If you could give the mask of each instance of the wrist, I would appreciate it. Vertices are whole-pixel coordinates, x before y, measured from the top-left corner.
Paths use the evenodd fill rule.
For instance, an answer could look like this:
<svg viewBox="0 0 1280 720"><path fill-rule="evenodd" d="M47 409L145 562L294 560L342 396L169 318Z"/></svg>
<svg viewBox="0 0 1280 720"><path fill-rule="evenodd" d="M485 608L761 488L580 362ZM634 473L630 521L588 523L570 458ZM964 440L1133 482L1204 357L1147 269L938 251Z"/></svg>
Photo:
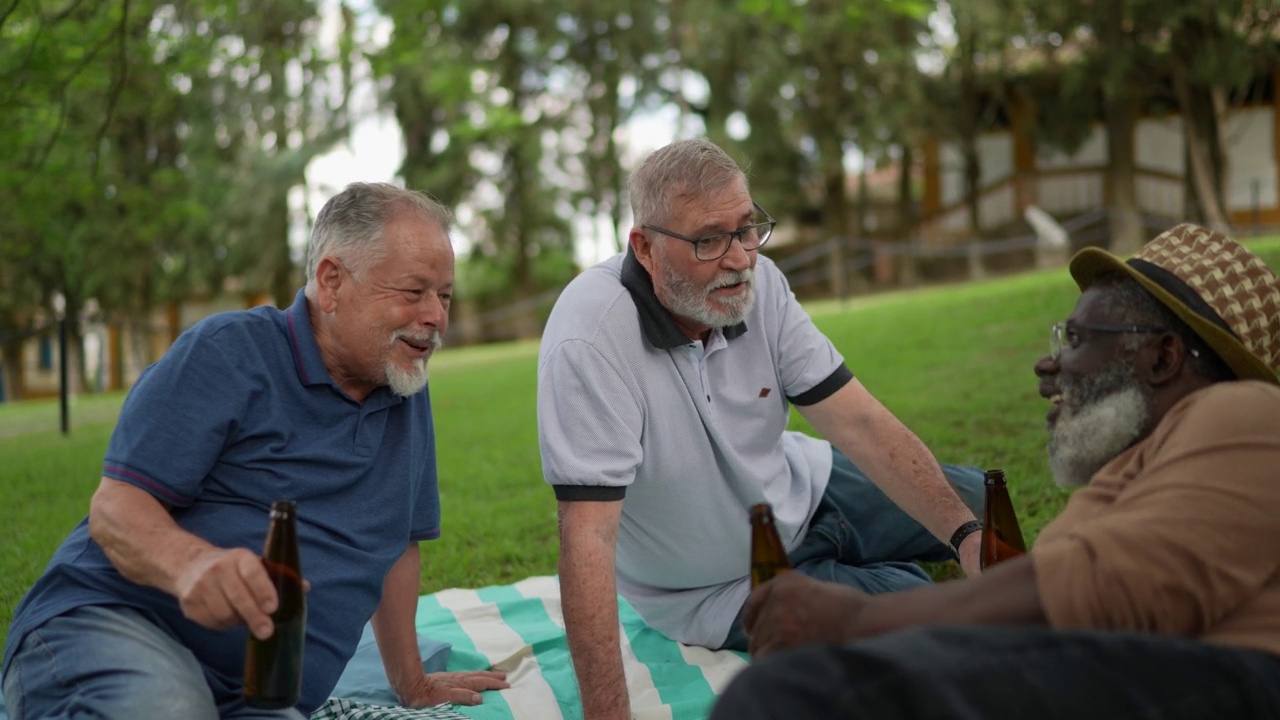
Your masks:
<svg viewBox="0 0 1280 720"><path fill-rule="evenodd" d="M956 559L960 559L960 548L968 538L979 533L983 526L981 522L976 520L971 520L960 525L953 533L949 541L949 545Z"/></svg>
<svg viewBox="0 0 1280 720"><path fill-rule="evenodd" d="M392 689L398 694L408 691L416 686L423 678L425 674L421 661L415 664L411 662L397 663L395 667L386 668L388 681Z"/></svg>

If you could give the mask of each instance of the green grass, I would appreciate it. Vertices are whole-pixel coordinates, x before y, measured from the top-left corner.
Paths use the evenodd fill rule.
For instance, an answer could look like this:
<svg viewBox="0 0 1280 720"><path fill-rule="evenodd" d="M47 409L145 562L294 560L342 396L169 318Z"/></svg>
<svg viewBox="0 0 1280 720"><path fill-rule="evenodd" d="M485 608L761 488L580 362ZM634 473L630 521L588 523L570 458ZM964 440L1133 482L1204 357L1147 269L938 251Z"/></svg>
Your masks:
<svg viewBox="0 0 1280 720"><path fill-rule="evenodd" d="M1063 269L1018 274L973 284L888 293L844 302L818 302L808 307L816 323L832 338L863 383L924 439L941 461L1005 468L1028 540L1059 511L1067 495L1052 484L1044 458L1046 402L1038 397L1032 365L1047 350L1050 324L1069 315L1078 293ZM534 574L554 574L557 550L554 497L542 480L536 440L536 342L450 349L433 361L432 375L444 516L444 537L424 545L422 591L505 583ZM71 410L73 433L66 439L59 434L56 400L0 405L0 538L0 641L17 601L36 578L61 539L82 518L99 475L101 460L121 397L117 394L79 399ZM1280 239L1250 243L1274 267L1280 267ZM793 427L809 430L797 414Z"/></svg>

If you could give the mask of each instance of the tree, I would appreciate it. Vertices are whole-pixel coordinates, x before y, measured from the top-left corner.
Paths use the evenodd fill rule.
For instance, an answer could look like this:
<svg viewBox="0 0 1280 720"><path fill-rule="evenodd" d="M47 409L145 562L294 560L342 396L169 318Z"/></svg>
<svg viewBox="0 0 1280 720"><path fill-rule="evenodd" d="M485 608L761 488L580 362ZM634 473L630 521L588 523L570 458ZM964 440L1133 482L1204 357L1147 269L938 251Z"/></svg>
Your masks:
<svg viewBox="0 0 1280 720"><path fill-rule="evenodd" d="M1184 125L1190 177L1197 201L1199 220L1216 229L1229 232L1230 220L1225 201L1227 171L1226 114L1231 97L1242 95L1260 71L1272 69L1276 54L1275 32L1280 25L1280 12L1270 4L1240 0L1218 1L1199 0L1159 6L1169 32L1167 64Z"/></svg>
<svg viewBox="0 0 1280 720"><path fill-rule="evenodd" d="M522 310L514 332L528 336L542 326L538 298L562 285L573 274L574 217L606 218L615 238L620 237L625 198L623 156L616 136L625 122L647 103L662 67L654 41L662 13L649 6L614 0L562 0L531 3L497 0L465 2L434 0L382 4L397 28L388 47L375 58L379 75L391 81L385 98L393 106L407 141L402 173L410 186L428 189L469 214L466 232L471 245L460 272L460 289L484 311L515 302Z"/></svg>
<svg viewBox="0 0 1280 720"><path fill-rule="evenodd" d="M65 4L53 9L44 3L16 1L0 19L0 41L18 50L0 58L6 76L22 79L1 91L0 120L9 130L0 141L0 172L15 208L5 216L3 252L23 268L21 279L6 280L0 315L11 329L31 328L32 318L51 317L56 299L65 307L75 351L81 347L81 322L94 312L107 319L145 321L154 305L204 292L220 292L222 278L266 264L280 296L287 275L290 295L297 282L287 250L287 228L238 211L243 207L230 184L248 159L267 157L289 172L252 172L254 198L274 198L277 209L301 178L305 162L289 160L319 153L343 128L341 83L326 82L324 68L332 61L313 45L314 7L303 0L275 0L252 7L209 0L175 5L149 0ZM83 361L78 361L81 387L85 385Z"/></svg>
<svg viewBox="0 0 1280 720"><path fill-rule="evenodd" d="M619 130L655 96L662 62L654 50L661 47L660 26L665 18L654 5L623 0L571 0L557 25L564 34L568 57L574 66L568 71L581 77L582 94L586 102L587 116L574 121L590 128L581 145L569 148L568 164L580 169L587 182L576 194L575 207L584 216L606 216L617 248L621 252L622 220L625 201L625 170L617 137Z"/></svg>
<svg viewBox="0 0 1280 720"><path fill-rule="evenodd" d="M710 89L704 104L681 101L701 112L710 138L740 147L755 165L768 168L769 185L752 190L778 209L777 215L798 215L814 207L822 219L823 233L834 241L830 260L832 293L847 294L849 248L862 223L851 223L846 159L854 147L878 148L894 135L893 120L911 114L897 109L913 102L911 90L917 75L902 73L903 65L895 45L933 5L914 1L852 3L822 0L799 4L758 0L744 4L745 14L738 16L723 2L681 3L672 7L672 25L682 28L677 45L682 63L704 76ZM735 140L728 130L735 115L745 119L746 135ZM884 81L903 93L883 92L878 86Z"/></svg>

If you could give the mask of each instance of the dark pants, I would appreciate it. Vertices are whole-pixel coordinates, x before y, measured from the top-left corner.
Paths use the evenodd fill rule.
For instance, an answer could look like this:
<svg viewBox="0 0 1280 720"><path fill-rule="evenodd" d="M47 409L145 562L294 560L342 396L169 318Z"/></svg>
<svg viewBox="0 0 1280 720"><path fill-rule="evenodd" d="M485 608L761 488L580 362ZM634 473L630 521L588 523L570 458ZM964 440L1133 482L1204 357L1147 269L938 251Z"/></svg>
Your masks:
<svg viewBox="0 0 1280 720"><path fill-rule="evenodd" d="M1257 720L1280 717L1280 657L1178 638L1097 631L1057 631L1046 628L923 628L901 631L848 644L808 646L767 657L744 670L730 684L711 713L711 720L822 720L848 718L883 720L1130 720Z"/></svg>
<svg viewBox="0 0 1280 720"><path fill-rule="evenodd" d="M828 485L802 542L788 557L792 564L803 575L852 586L870 594L902 590L930 583L929 575L916 563L920 561L942 561L954 558L951 549L895 504L840 451L833 451L833 467ZM942 464L943 474L966 504L981 518L984 493L982 469ZM742 626L742 614L740 610L722 647L745 651L748 645Z"/></svg>

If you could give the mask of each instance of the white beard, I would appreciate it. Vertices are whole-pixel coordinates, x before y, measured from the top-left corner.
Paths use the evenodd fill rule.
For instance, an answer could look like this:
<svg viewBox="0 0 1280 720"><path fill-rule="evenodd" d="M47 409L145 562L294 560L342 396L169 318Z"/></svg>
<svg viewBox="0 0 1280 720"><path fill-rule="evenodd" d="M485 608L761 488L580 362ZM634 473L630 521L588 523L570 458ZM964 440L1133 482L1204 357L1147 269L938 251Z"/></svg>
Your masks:
<svg viewBox="0 0 1280 720"><path fill-rule="evenodd" d="M402 397L408 397L422 391L428 385L428 364L429 356L413 361L411 368L407 369L400 367L390 360L384 366L388 386L393 393ZM433 348L433 352L442 346L442 340L438 331L433 331L428 335L419 336L401 332L392 333L391 343L395 343L402 337L407 337L419 342L430 342Z"/></svg>
<svg viewBox="0 0 1280 720"><path fill-rule="evenodd" d="M657 262L668 310L677 315L685 317L711 328L728 327L742 322L750 311L754 302L753 270L731 271L722 274L706 286L699 286L676 273L665 260ZM746 283L746 291L738 295L720 300L721 308L714 307L709 300L710 293L717 289L730 286L739 283Z"/></svg>
<svg viewBox="0 0 1280 720"><path fill-rule="evenodd" d="M1073 488L1087 484L1096 472L1135 442L1149 426L1151 411L1149 399L1134 379L1128 359L1077 387L1064 387L1062 409L1052 429L1048 445L1049 465L1055 481L1060 487Z"/></svg>

